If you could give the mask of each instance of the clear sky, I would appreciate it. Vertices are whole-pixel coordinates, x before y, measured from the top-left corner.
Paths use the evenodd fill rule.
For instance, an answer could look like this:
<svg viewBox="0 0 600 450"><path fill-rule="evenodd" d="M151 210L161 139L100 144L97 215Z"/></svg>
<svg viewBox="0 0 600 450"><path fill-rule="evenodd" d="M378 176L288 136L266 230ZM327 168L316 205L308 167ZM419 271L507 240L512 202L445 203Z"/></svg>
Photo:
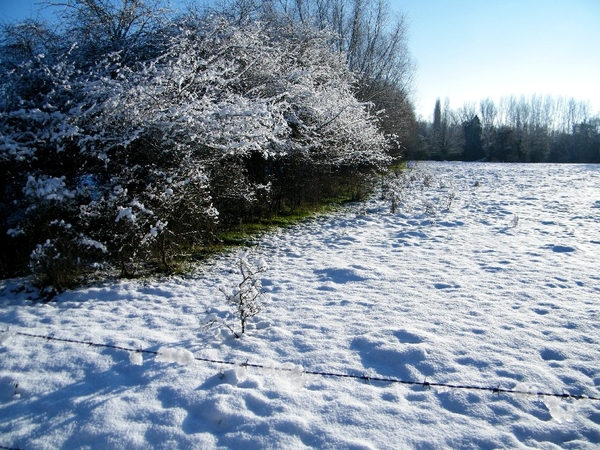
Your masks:
<svg viewBox="0 0 600 450"><path fill-rule="evenodd" d="M496 100L503 96L514 95L549 94L590 102L593 114L600 114L600 0L388 0L392 8L405 13L410 25L409 47L418 67L414 82L414 100L418 115L431 119L436 98L449 98L451 108L458 108L466 102L476 102L486 97ZM2 21L26 18L35 14L37 0L0 0L0 17Z"/></svg>
<svg viewBox="0 0 600 450"><path fill-rule="evenodd" d="M466 102L477 102L486 97L496 100L503 96L513 95L550 94L555 97L573 97L581 101L590 101L593 114L600 114L600 0L390 0L392 6L406 14L410 24L409 46L417 64L414 98L418 113L431 120L436 98L449 98L451 108L458 108Z"/></svg>

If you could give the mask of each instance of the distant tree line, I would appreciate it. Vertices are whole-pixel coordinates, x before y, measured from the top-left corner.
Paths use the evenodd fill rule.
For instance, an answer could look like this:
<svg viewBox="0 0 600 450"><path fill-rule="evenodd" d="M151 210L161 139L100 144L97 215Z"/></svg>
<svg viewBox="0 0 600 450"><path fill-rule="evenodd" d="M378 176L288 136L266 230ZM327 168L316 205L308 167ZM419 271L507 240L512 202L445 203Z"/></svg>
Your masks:
<svg viewBox="0 0 600 450"><path fill-rule="evenodd" d="M0 275L6 278L30 270L41 284L64 288L80 275L101 268L118 268L124 277L152 267L169 272L175 259L204 244L217 242L220 231L343 195L358 198L369 188L373 172L385 170L394 155L400 154L402 134L413 128L416 120L407 95L412 67L406 48L404 18L390 16L385 1L232 1L216 3L208 9L177 13L145 0L66 0L60 29L35 21L5 25L0 36Z"/></svg>
<svg viewBox="0 0 600 450"><path fill-rule="evenodd" d="M600 116L593 116L587 103L575 100L534 95L530 97L503 97L497 105L489 98L480 101L479 105L467 104L457 110L450 110L448 98L443 105L437 100L434 109L432 122L420 121L417 125L418 140L407 150L406 157L414 159L455 160L473 161L480 160L496 162L546 162L569 163L600 163Z"/></svg>

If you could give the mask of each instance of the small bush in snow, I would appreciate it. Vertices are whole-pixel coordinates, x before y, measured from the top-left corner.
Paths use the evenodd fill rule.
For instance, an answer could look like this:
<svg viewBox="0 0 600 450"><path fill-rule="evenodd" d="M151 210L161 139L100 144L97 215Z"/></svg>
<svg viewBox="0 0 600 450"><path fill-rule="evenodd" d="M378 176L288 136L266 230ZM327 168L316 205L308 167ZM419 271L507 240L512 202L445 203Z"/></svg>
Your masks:
<svg viewBox="0 0 600 450"><path fill-rule="evenodd" d="M254 266L248 261L250 252L244 251L239 256L236 262L236 266L242 279L231 291L224 287L220 287L220 291L225 295L227 302L235 309L234 314L240 320L241 330L241 334L245 333L247 321L258 314L262 310L264 302L266 299L266 294L262 287L261 279L257 276L269 269L266 263L261 257ZM239 336L235 331L233 326L227 326L238 338Z"/></svg>
<svg viewBox="0 0 600 450"><path fill-rule="evenodd" d="M396 170L388 172L383 178L381 187L382 191L381 199L389 202L391 213L396 213L399 209L410 211L414 209L422 210L425 215L435 217L439 211L450 211L458 198L458 194L453 184L443 180L426 169L413 165L405 170Z"/></svg>
<svg viewBox="0 0 600 450"><path fill-rule="evenodd" d="M50 287L54 289L45 291L49 300L57 291L59 292L74 282L76 271L76 266L72 258L66 252L66 246L63 245L62 253L57 246L59 244L48 239L45 243L37 245L36 249L32 253L30 257L30 269L33 275L35 283L41 288Z"/></svg>
<svg viewBox="0 0 600 450"><path fill-rule="evenodd" d="M395 214L400 207L407 206L406 197L414 187L417 176L413 165L407 170L393 170L387 173L382 180L382 194L381 196L382 200L387 200L390 204L390 210L392 214Z"/></svg>
<svg viewBox="0 0 600 450"><path fill-rule="evenodd" d="M451 208L453 203L457 196L456 191L452 188L448 193L444 200L445 211L449 211Z"/></svg>

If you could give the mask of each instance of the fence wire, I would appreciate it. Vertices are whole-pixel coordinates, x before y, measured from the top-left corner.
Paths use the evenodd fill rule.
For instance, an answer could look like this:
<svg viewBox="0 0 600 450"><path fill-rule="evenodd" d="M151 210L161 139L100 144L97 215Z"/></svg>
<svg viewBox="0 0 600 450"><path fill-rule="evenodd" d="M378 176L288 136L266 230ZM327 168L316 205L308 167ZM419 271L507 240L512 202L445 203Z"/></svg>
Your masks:
<svg viewBox="0 0 600 450"><path fill-rule="evenodd" d="M303 374L326 377L352 379L361 380L365 382L374 382L391 383L414 386L419 386L427 389L436 388L490 392L498 395L503 394L524 395L542 397L552 397L564 399L600 401L600 397L590 396L583 394L572 394L565 392L561 393L524 391L497 387L475 386L425 381L405 380L397 378L366 375L356 375L345 373L328 372L308 370L304 369ZM49 341L78 344L93 347L121 350L126 352L158 355L159 351L137 348L132 348L108 344L65 338L59 338L52 335L41 335L16 331L13 335L43 339ZM220 360L194 356L194 360L213 364L235 366L250 368L276 370L284 372L292 372L293 368L267 366L261 364ZM3 332L10 332L9 329Z"/></svg>

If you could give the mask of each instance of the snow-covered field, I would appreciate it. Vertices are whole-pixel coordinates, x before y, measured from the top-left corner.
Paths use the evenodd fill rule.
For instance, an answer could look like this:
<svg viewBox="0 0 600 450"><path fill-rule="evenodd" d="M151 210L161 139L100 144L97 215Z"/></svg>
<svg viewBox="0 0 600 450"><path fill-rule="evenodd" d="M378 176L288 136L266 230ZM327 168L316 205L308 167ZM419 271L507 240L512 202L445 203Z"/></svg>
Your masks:
<svg viewBox="0 0 600 450"><path fill-rule="evenodd" d="M21 279L0 283L0 446L27 449L82 448L273 448L596 448L600 443L600 401L421 386L309 374L305 372L324 372L414 381L600 397L600 165L509 165L423 162L416 169L421 181L410 188L396 214L377 198L260 238L256 252L271 268L260 276L270 299L241 340L202 325L207 315L224 318L229 309L218 287L241 282L234 269L236 253L220 257L186 277L106 283L66 292L47 304L29 301ZM157 355L27 337L20 332L161 352ZM239 363L229 366L190 358L194 357ZM267 368L243 367L244 363L260 365Z"/></svg>

